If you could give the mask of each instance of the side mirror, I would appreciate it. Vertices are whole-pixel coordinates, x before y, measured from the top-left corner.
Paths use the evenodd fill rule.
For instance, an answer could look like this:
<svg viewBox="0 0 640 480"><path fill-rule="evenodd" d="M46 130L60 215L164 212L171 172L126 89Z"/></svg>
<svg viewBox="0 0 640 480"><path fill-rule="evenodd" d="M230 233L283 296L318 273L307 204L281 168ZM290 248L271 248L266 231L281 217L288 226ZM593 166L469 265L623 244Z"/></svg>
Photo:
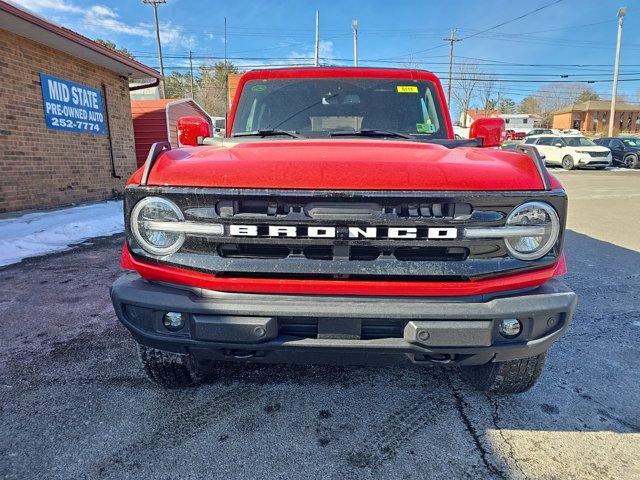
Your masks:
<svg viewBox="0 0 640 480"><path fill-rule="evenodd" d="M493 118L480 118L472 123L469 132L469 138L472 139L477 138L482 140L482 147L493 147L500 146L505 137L505 123L504 119L497 117Z"/></svg>
<svg viewBox="0 0 640 480"><path fill-rule="evenodd" d="M194 116L185 116L179 118L177 125L178 129L178 141L180 146L197 146L199 137L211 137L211 127L208 121L200 117Z"/></svg>
<svg viewBox="0 0 640 480"><path fill-rule="evenodd" d="M226 119L224 118L214 119L214 130L218 131L227 129L226 128Z"/></svg>

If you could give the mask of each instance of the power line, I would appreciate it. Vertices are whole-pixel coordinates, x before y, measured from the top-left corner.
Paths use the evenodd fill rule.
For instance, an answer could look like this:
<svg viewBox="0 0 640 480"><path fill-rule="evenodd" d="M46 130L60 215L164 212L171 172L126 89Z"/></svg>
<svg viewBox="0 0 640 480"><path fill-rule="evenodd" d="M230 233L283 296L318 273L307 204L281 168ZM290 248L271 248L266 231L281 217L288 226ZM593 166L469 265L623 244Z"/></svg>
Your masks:
<svg viewBox="0 0 640 480"><path fill-rule="evenodd" d="M521 19L538 12L542 10L560 3L565 0L554 0L554 1L532 10L512 19L502 22L486 29L480 31L476 33L464 37L460 40L465 40L479 35L490 31L505 25Z"/></svg>
<svg viewBox="0 0 640 480"><path fill-rule="evenodd" d="M542 73L538 71L534 73L524 72L479 72L474 75L481 77L498 77L496 76L509 77L511 76L524 78L537 77L579 78L586 77L592 78L597 77L609 77L610 73L596 73L592 72L588 73L573 73L551 72ZM266 62L277 61L285 61L289 62L308 61L311 57L251 57L247 56L239 57L228 56L227 60L252 61L262 61ZM224 60L222 56L192 55L191 59L200 60ZM164 58L179 59L189 59L189 56L179 55L165 55ZM344 62L349 62L353 60L349 58L324 58L323 60L328 60ZM619 75L631 76L629 75L639 76L640 72L624 72ZM466 62L453 62L454 65L480 65ZM430 69L434 73L444 75L448 73L447 72ZM448 62L433 62L432 65L446 65ZM596 72L604 72L602 69ZM557 65L564 67L567 65ZM548 80L553 82L553 78ZM152 53L147 55L151 57ZM368 60L360 60L365 62ZM176 66L172 68L180 68Z"/></svg>
<svg viewBox="0 0 640 480"><path fill-rule="evenodd" d="M527 35L539 33L544 33L565 30L573 30L579 28L590 26L595 26L604 24L608 23L612 23L616 20L606 20L602 21L576 25L571 25L557 28L541 30L526 32L504 32L503 35ZM474 31L471 29L466 29L462 28L461 30L468 30L472 32Z"/></svg>
<svg viewBox="0 0 640 480"><path fill-rule="evenodd" d="M611 83L611 79L592 78L576 80L572 80L564 78L571 75L566 75L559 79L536 79L532 80L519 78L492 78L491 75L502 75L497 73L495 74L479 74L485 77L474 78L475 81L480 82L525 83L541 84L554 83L585 83L589 84L598 83ZM303 66L307 66L293 61L297 59L286 58L290 63L272 64L239 65L243 68L272 68L276 66L286 66L290 67ZM627 78L619 79L620 82L633 82L640 81L640 72L626 73L626 75L636 75L636 78ZM186 70L190 68L185 65L174 65L176 66L166 67L175 70ZM453 76L452 81L466 80L469 77L461 76ZM312 66L313 58L302 57L298 60L309 62ZM216 68L213 66L201 65L200 68L206 70ZM437 75L446 75L447 72L441 71L430 71ZM321 58L321 60L328 61L336 59ZM227 59L232 60L232 56Z"/></svg>

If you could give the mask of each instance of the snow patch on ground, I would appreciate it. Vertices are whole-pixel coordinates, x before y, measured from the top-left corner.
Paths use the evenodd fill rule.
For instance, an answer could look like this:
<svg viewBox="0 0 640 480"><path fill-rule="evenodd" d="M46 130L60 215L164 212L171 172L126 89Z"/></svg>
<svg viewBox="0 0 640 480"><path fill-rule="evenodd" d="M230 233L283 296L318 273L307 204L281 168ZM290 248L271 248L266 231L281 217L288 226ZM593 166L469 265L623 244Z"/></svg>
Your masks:
<svg viewBox="0 0 640 480"><path fill-rule="evenodd" d="M52 211L29 213L16 218L0 219L0 267L19 262L26 258L66 250L79 243L91 238L115 234L124 231L122 201L107 201L95 204L79 206Z"/></svg>

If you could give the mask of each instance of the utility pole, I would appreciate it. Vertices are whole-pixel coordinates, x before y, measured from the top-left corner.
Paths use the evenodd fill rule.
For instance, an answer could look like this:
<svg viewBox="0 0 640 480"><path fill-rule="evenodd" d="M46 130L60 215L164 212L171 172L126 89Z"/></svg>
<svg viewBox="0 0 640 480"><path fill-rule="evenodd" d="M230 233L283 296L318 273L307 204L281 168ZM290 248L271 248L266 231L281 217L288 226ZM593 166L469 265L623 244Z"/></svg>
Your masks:
<svg viewBox="0 0 640 480"><path fill-rule="evenodd" d="M320 25L320 14L318 9L316 12L316 16L315 39L315 59L314 64L317 68L319 65L319 59Z"/></svg>
<svg viewBox="0 0 640 480"><path fill-rule="evenodd" d="M147 4L152 6L154 10L154 16L156 32L157 44L158 55L160 68L160 72L162 77L160 84L160 92L161 98L165 98L165 91L164 72L162 51L161 44L159 26L158 16L157 9L158 5L166 3L166 0L143 0L143 3Z"/></svg>
<svg viewBox="0 0 640 480"><path fill-rule="evenodd" d="M358 29L359 25L358 20L352 20L353 37L354 59L354 66L358 67Z"/></svg>
<svg viewBox="0 0 640 480"><path fill-rule="evenodd" d="M192 52L193 51L189 50L189 58L190 78L190 89L191 97L193 100L194 96L194 82L193 69L192 56Z"/></svg>
<svg viewBox="0 0 640 480"><path fill-rule="evenodd" d="M621 45L622 30L623 20L627 12L627 7L621 7L618 11L617 41L614 68L614 74L612 88L612 95L609 119L609 124L608 135L609 137L613 136L615 117L615 112L617 88Z"/></svg>
<svg viewBox="0 0 640 480"><path fill-rule="evenodd" d="M456 29L452 29L449 38L442 39L450 43L449 62L448 86L447 89L447 103L450 109L451 100L452 78L453 59L454 43L462 40L457 38L456 37Z"/></svg>
<svg viewBox="0 0 640 480"><path fill-rule="evenodd" d="M227 48L227 17L224 17L224 92L225 98L224 102L225 106L225 129L226 127L226 121L228 117L228 111L230 100L228 78Z"/></svg>

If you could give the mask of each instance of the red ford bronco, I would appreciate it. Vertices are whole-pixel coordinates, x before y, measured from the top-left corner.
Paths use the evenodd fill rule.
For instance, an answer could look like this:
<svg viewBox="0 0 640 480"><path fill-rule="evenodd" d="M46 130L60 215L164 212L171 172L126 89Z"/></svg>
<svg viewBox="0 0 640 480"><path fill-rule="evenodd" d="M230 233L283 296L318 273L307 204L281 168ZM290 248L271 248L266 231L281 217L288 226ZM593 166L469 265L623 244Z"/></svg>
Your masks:
<svg viewBox="0 0 640 480"><path fill-rule="evenodd" d="M398 363L458 366L472 385L482 390L516 394L532 387L541 373L547 349L569 326L577 298L558 278L567 271L562 249L568 197L556 179L549 174L534 149L524 145L519 153L495 150L505 132L502 119L484 118L471 125L470 140L455 140L440 81L430 72L402 69L346 68L294 68L251 71L242 77L229 115L224 139L212 137L208 123L190 116L179 120L180 149L163 142L153 145L145 165L130 178L124 199L126 236L121 263L129 272L115 282L110 292L117 316L135 338L143 368L151 380L166 387L195 386L218 361L265 362Z"/></svg>

